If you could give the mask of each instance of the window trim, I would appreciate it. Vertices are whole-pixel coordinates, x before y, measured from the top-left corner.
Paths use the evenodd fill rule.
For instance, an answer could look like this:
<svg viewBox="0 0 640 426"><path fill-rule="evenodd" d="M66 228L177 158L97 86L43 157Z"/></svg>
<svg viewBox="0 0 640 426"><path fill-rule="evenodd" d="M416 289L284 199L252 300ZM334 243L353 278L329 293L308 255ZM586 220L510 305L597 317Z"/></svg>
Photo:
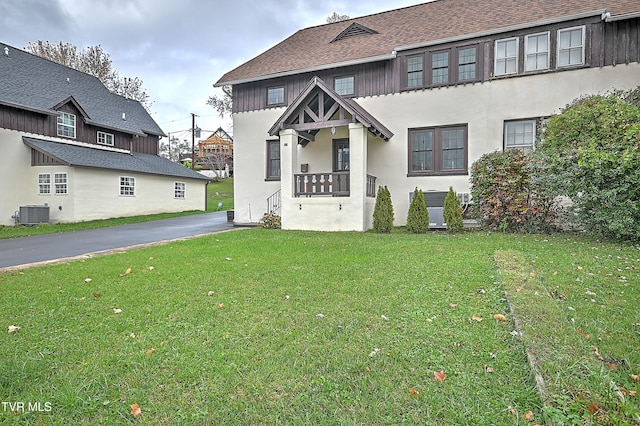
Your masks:
<svg viewBox="0 0 640 426"><path fill-rule="evenodd" d="M186 199L186 183L181 181L174 181L174 199Z"/></svg>
<svg viewBox="0 0 640 426"><path fill-rule="evenodd" d="M265 181L280 181L281 179L282 164L281 163L281 154L280 143L279 139L277 140L266 140L266 158ZM274 159L271 158L271 150L270 148L272 144L277 144L279 157L280 158ZM271 165L272 160L277 160L280 167L277 174L274 174L272 170Z"/></svg>
<svg viewBox="0 0 640 426"><path fill-rule="evenodd" d="M54 192L53 190L54 195L68 195L68 173L64 172L59 172L54 174L53 184L54 186ZM58 182L58 178L65 179Z"/></svg>
<svg viewBox="0 0 640 426"><path fill-rule="evenodd" d="M558 29L556 35L556 68L558 69L576 67L580 67L586 65L586 25L577 26L566 28ZM560 45L561 35L562 32L577 30L577 28L581 30L581 63L571 64L571 63L563 65L560 62L560 55L561 49ZM570 46L569 50L573 48Z"/></svg>
<svg viewBox="0 0 640 426"><path fill-rule="evenodd" d="M123 197L135 197L135 177L127 176L119 176L119 195Z"/></svg>
<svg viewBox="0 0 640 426"><path fill-rule="evenodd" d="M97 131L97 144L108 146L114 146L114 134L101 131ZM103 142L100 141L101 137L102 136L103 136L105 141ZM110 143L108 142L109 138L109 136L111 141Z"/></svg>
<svg viewBox="0 0 640 426"><path fill-rule="evenodd" d="M525 73L539 72L551 69L551 40L550 31L544 31L539 33L529 34L525 35L524 40L524 50L523 57L524 65L523 63ZM536 57L542 53L541 51L537 51L532 54L528 53L529 39L532 37L538 37L546 34L547 42L547 48L546 52L547 56L547 64L546 68L541 68L529 69L527 65L529 56L535 55Z"/></svg>
<svg viewBox="0 0 640 426"><path fill-rule="evenodd" d="M468 123L456 124L441 126L437 126L413 128L408 129L407 148L408 146L408 162L407 164L408 170L407 177L424 176L437 176L460 175L468 175L468 150L469 142ZM464 167L460 169L442 169L443 156L442 141L442 132L446 130L453 130L456 129L464 129L463 151L464 157ZM413 151L411 134L418 131L433 131L432 156L432 170L412 170L412 157Z"/></svg>
<svg viewBox="0 0 640 426"><path fill-rule="evenodd" d="M499 39L496 39L494 43L494 62L493 73L494 77L510 76L518 74L519 64L519 37L511 37ZM499 59L497 52L498 52L498 43L504 42L508 42L511 41L515 41L515 56L513 57L505 56L504 58L500 57ZM497 69L498 59L510 60L508 59L515 59L515 72L507 72L505 66L505 73L498 74Z"/></svg>
<svg viewBox="0 0 640 426"><path fill-rule="evenodd" d="M335 76L333 80L334 80L333 89L341 96L347 97L351 97L355 96L356 86L356 79L355 74L347 74L343 75ZM338 80L347 79L349 78L353 79L352 80L352 87L353 89L351 93L345 93L343 94L338 91L336 87L336 84Z"/></svg>
<svg viewBox="0 0 640 426"><path fill-rule="evenodd" d="M62 137L74 139L76 138L76 125L77 121L76 119L76 115L68 112L60 111L59 110L57 120L57 136ZM65 134L61 134L61 129L67 129L72 135ZM68 124L64 122L65 117L74 123L72 124Z"/></svg>
<svg viewBox="0 0 640 426"><path fill-rule="evenodd" d="M272 86L267 88L266 95L266 103L267 107L281 106L286 104L286 89L284 85L279 85L277 86ZM282 91L282 101L280 102L275 102L271 103L269 95L272 90L277 90L279 89L283 90Z"/></svg>
<svg viewBox="0 0 640 426"><path fill-rule="evenodd" d="M38 195L51 195L51 174L49 173L39 173L38 176ZM43 182L41 179L46 177L46 182Z"/></svg>

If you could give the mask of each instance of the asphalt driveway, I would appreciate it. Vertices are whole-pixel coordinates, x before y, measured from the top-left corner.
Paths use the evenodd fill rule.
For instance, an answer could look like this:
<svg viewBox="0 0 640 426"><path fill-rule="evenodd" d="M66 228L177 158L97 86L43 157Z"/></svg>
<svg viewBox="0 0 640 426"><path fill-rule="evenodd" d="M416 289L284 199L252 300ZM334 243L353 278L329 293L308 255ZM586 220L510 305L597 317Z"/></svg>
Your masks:
<svg viewBox="0 0 640 426"><path fill-rule="evenodd" d="M219 212L200 214L126 225L97 229L0 240L0 271L25 267L32 264L38 264L93 255L109 251L209 234L232 229L234 224L227 222L226 212Z"/></svg>

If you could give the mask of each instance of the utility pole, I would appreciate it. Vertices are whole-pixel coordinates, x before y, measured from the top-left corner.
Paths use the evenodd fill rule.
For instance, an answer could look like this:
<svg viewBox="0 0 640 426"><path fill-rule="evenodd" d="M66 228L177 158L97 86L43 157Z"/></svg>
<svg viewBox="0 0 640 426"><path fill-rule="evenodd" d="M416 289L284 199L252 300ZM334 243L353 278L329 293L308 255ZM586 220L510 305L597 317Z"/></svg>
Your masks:
<svg viewBox="0 0 640 426"><path fill-rule="evenodd" d="M191 169L193 170L195 166L195 114L191 112L192 120L192 147L192 156Z"/></svg>

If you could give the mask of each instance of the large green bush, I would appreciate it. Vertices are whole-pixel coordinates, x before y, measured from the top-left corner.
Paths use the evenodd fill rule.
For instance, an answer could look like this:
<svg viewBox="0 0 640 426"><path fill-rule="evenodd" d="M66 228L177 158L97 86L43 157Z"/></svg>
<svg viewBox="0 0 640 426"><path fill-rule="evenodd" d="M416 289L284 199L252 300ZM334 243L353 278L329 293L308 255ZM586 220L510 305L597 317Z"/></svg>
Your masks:
<svg viewBox="0 0 640 426"><path fill-rule="evenodd" d="M473 203L472 210L474 214L480 221L481 226L493 230L508 232L529 232L546 231L551 227L554 219L554 203L552 197L544 195L532 182L528 156L520 150L510 150L503 152L494 152L486 154L472 164L471 173L471 192Z"/></svg>
<svg viewBox="0 0 640 426"><path fill-rule="evenodd" d="M450 190L445 198L443 211L443 215L447 228L448 232L458 232L464 230L464 225L460 201L455 191L450 186Z"/></svg>
<svg viewBox="0 0 640 426"><path fill-rule="evenodd" d="M417 188L414 190L414 196L409 208L407 219L407 230L412 233L425 233L430 229L429 214L425 202L423 192Z"/></svg>
<svg viewBox="0 0 640 426"><path fill-rule="evenodd" d="M393 227L394 217L393 207L390 192L386 186L380 186L378 190L373 216L373 229L379 233L390 233Z"/></svg>
<svg viewBox="0 0 640 426"><path fill-rule="evenodd" d="M546 190L547 195L568 197L571 201L566 218L587 232L611 238L640 241L640 113L639 90L625 93L621 92L578 99L568 106L559 114L549 119L543 134L542 143L534 154L536 183Z"/></svg>

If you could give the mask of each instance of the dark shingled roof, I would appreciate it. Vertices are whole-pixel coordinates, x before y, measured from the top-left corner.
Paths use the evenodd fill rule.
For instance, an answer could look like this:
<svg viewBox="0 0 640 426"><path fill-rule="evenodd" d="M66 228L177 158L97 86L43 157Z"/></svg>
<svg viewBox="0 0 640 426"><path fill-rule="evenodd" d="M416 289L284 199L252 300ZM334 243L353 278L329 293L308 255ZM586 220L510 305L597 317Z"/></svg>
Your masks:
<svg viewBox="0 0 640 426"><path fill-rule="evenodd" d="M625 16L640 16L640 1L636 0L438 0L431 2L339 22L302 29L270 49L227 73L219 79L216 85L237 84L291 74L332 68L353 63L361 63L394 58L394 52L423 44L437 43L442 40L471 38L475 35L507 31L513 28L533 26L543 23L565 20L578 16L595 16L605 12L610 14L609 19L619 19ZM335 39L354 23L378 33Z"/></svg>
<svg viewBox="0 0 640 426"><path fill-rule="evenodd" d="M119 152L86 146L81 146L27 137L23 137L23 142L28 146L68 166L96 168L168 176L190 179L209 180L206 176L186 168L165 158L153 155L133 152L134 153Z"/></svg>
<svg viewBox="0 0 640 426"><path fill-rule="evenodd" d="M0 84L0 104L48 114L57 114L53 107L72 97L87 114L88 122L97 126L142 136L146 134L165 136L163 131L139 102L111 93L98 78L4 44L0 42L0 73L2 84ZM124 112L127 120L121 118Z"/></svg>

